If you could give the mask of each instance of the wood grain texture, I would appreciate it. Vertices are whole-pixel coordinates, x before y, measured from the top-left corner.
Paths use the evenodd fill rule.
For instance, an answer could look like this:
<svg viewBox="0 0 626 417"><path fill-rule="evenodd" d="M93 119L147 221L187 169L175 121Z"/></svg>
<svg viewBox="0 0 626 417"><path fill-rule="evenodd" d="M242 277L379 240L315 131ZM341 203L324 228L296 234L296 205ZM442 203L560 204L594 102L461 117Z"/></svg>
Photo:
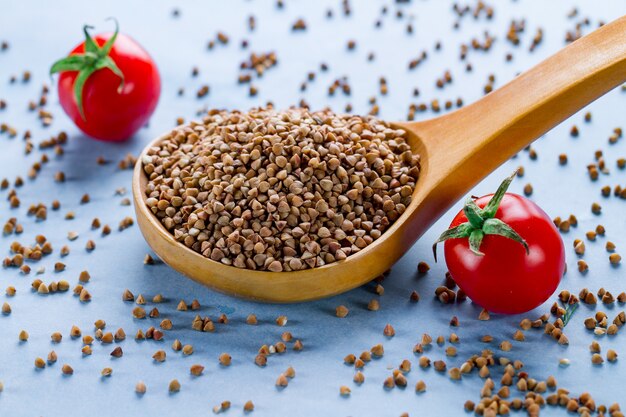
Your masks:
<svg viewBox="0 0 626 417"><path fill-rule="evenodd" d="M161 259L173 268L198 282L222 292L265 302L297 302L317 299L346 291L366 283L391 267L433 223L456 201L487 175L534 140L589 103L626 81L626 17L622 17L575 42L512 81L473 104L449 114L423 122L392 124L408 131L411 148L422 156L422 171L411 203L404 214L374 243L345 260L317 268L294 272L269 272L240 269L210 260L175 241L146 206L144 192L147 180L142 168L140 157L133 174L133 198L138 224L147 242ZM148 146L155 146L162 136Z"/></svg>

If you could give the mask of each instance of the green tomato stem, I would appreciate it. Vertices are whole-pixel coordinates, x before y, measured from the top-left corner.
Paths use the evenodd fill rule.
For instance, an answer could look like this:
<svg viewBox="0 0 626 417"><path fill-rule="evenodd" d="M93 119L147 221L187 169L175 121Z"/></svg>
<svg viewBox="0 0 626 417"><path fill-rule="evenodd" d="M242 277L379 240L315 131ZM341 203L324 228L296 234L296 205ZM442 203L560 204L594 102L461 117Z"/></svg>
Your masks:
<svg viewBox="0 0 626 417"><path fill-rule="evenodd" d="M495 235L502 236L520 243L525 249L528 255L529 249L527 242L512 228L501 220L496 218L495 215L504 196L513 179L517 175L517 171L515 171L501 183L496 192L486 206L482 209L477 205L474 198L468 198L463 208L463 211L468 221L448 230L444 231L433 245L433 253L436 262L437 259L436 247L438 243L443 242L449 239L468 238L469 248L476 256L485 256L479 249L485 235Z"/></svg>
<svg viewBox="0 0 626 417"><path fill-rule="evenodd" d="M86 25L83 26L83 31L85 35L85 52L82 54L73 54L57 61L50 67L50 75L61 72L70 71L74 71L78 72L73 86L76 103L80 114L83 120L85 120L83 101L83 91L85 83L92 74L100 69L107 68L120 78L120 84L118 88L118 93L122 92L124 85L124 75L115 62L109 55L110 52L119 32L119 26L116 19L109 18L115 22L115 30L113 36L110 37L102 47L99 47L89 33L89 29L93 29L93 27Z"/></svg>

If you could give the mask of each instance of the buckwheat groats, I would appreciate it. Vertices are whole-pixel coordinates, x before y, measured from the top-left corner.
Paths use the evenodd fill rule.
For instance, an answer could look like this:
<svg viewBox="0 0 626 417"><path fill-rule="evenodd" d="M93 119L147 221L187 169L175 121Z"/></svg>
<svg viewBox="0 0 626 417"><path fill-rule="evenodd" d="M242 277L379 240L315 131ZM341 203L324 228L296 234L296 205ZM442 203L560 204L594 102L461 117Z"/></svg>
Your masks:
<svg viewBox="0 0 626 417"><path fill-rule="evenodd" d="M420 172L420 157L412 152L405 139L406 133L370 116L337 115L328 110L314 112L301 108L278 111L269 107L253 109L247 113L212 110L200 121L177 127L156 146L149 149L142 160L144 171L148 177L145 203L177 241L215 261L241 268L278 272L299 270L317 267L341 260L361 250L379 237L408 207Z"/></svg>

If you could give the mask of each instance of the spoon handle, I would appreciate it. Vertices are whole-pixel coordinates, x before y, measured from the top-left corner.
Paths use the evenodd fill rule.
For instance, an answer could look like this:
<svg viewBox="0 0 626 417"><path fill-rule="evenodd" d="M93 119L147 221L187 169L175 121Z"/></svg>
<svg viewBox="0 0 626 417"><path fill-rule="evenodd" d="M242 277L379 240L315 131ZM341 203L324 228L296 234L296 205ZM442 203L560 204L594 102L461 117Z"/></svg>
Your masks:
<svg viewBox="0 0 626 417"><path fill-rule="evenodd" d="M448 195L444 204L450 204L467 192L471 187L534 140L588 104L626 80L626 15L573 42L562 50L475 103L450 114L424 122L409 125L425 143L429 160L437 190Z"/></svg>

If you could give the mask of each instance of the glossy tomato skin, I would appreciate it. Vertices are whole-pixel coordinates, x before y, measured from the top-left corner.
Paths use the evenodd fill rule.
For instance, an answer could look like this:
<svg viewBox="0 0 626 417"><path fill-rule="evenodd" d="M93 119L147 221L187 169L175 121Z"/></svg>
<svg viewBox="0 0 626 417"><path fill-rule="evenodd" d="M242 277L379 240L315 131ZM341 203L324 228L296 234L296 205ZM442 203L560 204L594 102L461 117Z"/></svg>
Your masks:
<svg viewBox="0 0 626 417"><path fill-rule="evenodd" d="M61 73L58 82L59 98L65 112L83 132L94 138L107 141L122 141L128 139L144 125L155 110L159 98L161 87L160 78L156 64L144 49L137 42L125 35L119 33L109 55L117 65L124 75L125 79L123 90L119 93L120 78L109 69L103 68L93 73L86 81L83 91L84 120L79 113L74 93L74 80L79 72L69 71ZM94 40L100 47L111 37L112 32L94 36ZM73 49L70 55L84 53L84 42Z"/></svg>
<svg viewBox="0 0 626 417"><path fill-rule="evenodd" d="M529 245L529 255L521 244L505 237L494 235L485 235L479 250L485 255L480 257L470 251L467 238L448 239L444 245L446 262L453 279L472 301L491 312L507 314L514 314L526 312L542 304L554 293L565 270L565 249L558 231L549 217L541 208L531 201L519 195L508 193L503 198L495 217L510 225ZM462 210L453 220L450 227L454 227L468 220ZM489 202L492 195L479 198L476 202L481 209Z"/></svg>

